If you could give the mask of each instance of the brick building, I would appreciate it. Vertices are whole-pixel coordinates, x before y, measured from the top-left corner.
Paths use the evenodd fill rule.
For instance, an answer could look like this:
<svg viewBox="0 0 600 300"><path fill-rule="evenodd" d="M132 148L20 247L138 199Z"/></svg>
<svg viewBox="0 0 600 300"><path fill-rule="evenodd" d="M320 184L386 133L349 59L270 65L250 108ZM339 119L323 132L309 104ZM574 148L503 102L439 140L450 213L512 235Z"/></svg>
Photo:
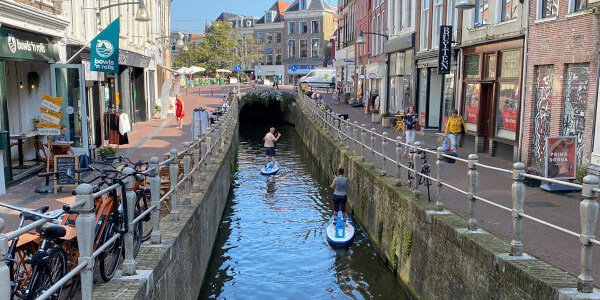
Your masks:
<svg viewBox="0 0 600 300"><path fill-rule="evenodd" d="M381 110L385 112L385 105L382 105L384 99L387 99L387 75L386 56L384 53L384 43L386 42L388 33L387 20L387 0L371 0L369 14L369 31L377 34L370 35L370 48L368 60L363 72L366 80L365 90L369 90L371 95L379 94L379 101L376 105L375 109Z"/></svg>
<svg viewBox="0 0 600 300"><path fill-rule="evenodd" d="M355 43L355 65L356 71L353 75L354 81L355 97L364 101L364 97L368 91L369 88L367 84L366 66L369 62L369 57L372 50L374 36L366 33L363 37L365 43L361 44ZM366 32L370 32L371 28L370 16L371 14L372 0L356 0L356 39L361 31Z"/></svg>
<svg viewBox="0 0 600 300"><path fill-rule="evenodd" d="M268 79L272 81L274 76L282 77L284 73L283 57L283 53L285 46L285 42L283 36L285 28L284 23L284 11L290 6L290 2L280 1L276 1L270 8L266 10L263 16L256 22L255 29L255 39L258 44L264 44L264 53L258 64L254 68L257 79Z"/></svg>
<svg viewBox="0 0 600 300"><path fill-rule="evenodd" d="M297 82L299 78L307 74L312 70L324 66L327 50L327 45L338 25L336 12L325 0L295 0L285 11L285 24L284 39L286 46L284 52L284 84L292 84Z"/></svg>
<svg viewBox="0 0 600 300"><path fill-rule="evenodd" d="M598 68L600 37L600 18L597 13L597 9L587 5L587 1L571 0L554 1L546 0L549 4L541 6L541 1L532 1L529 16L529 27L527 47L527 63L525 101L522 134L521 161L543 173L545 166L546 136L575 136L577 161L579 166L586 166L592 164L591 168L596 174L600 168L600 131L596 129L594 138L594 129L597 112Z"/></svg>
<svg viewBox="0 0 600 300"><path fill-rule="evenodd" d="M339 20L338 25L335 57L335 61L333 63L333 67L336 68L336 81L340 82L344 89L344 92L352 95L354 94L355 72L355 44L357 25L357 3L366 2L366 0L338 0L338 16Z"/></svg>

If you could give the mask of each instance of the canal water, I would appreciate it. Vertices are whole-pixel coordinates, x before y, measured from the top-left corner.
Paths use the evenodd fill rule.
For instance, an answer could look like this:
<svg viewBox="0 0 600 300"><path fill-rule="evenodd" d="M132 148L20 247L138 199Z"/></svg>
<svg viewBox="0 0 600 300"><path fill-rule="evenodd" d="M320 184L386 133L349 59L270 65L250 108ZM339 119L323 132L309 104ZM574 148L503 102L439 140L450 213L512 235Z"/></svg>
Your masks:
<svg viewBox="0 0 600 300"><path fill-rule="evenodd" d="M279 124L275 130L283 134L277 146L277 155L281 168L277 175L269 178L260 175L259 168L265 161L262 138L268 129L267 125L254 125L246 123L240 126L238 168L220 226L199 299L409 299L403 287L384 261L365 232L358 226L354 244L350 248L334 249L326 241L324 226L333 213L332 196L329 179L322 173L314 159L306 150L292 126Z"/></svg>

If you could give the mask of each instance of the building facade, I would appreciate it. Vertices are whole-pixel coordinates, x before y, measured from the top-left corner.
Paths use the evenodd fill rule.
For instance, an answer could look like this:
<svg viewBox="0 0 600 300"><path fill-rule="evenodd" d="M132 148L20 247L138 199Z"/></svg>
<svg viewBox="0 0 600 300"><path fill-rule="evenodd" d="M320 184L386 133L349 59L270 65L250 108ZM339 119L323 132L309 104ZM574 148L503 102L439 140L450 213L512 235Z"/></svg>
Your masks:
<svg viewBox="0 0 600 300"><path fill-rule="evenodd" d="M367 22L369 23L368 32L375 33L369 35L369 49L367 61L362 73L365 78L364 90L369 92L372 96L378 95L378 99L374 100L374 109L380 110L382 113L386 112L386 106L384 103L387 98L387 62L387 57L384 53L384 43L388 40L387 7L387 0L371 0L370 5ZM361 34L359 30L357 34Z"/></svg>
<svg viewBox="0 0 600 300"><path fill-rule="evenodd" d="M285 28L284 19L284 11L290 6L290 2L280 1L276 1L270 8L266 10L264 14L257 22L255 28L255 41L260 45L264 45L263 52L259 61L254 68L256 79L273 81L275 76L282 80L285 72L283 62L283 54L285 46L285 42L283 36Z"/></svg>
<svg viewBox="0 0 600 300"><path fill-rule="evenodd" d="M333 62L333 66L336 70L336 80L343 88L345 94L354 95L355 75L355 44L357 17L356 19L357 3L362 0L338 0L338 18L339 18L337 34L337 38L335 42L335 61Z"/></svg>
<svg viewBox="0 0 600 300"><path fill-rule="evenodd" d="M296 0L285 10L285 25L284 38L286 46L284 52L284 84L291 84L297 83L299 78L307 74L312 70L327 64L326 60L327 54L327 45L337 27L337 15L335 11L328 3L323 0Z"/></svg>

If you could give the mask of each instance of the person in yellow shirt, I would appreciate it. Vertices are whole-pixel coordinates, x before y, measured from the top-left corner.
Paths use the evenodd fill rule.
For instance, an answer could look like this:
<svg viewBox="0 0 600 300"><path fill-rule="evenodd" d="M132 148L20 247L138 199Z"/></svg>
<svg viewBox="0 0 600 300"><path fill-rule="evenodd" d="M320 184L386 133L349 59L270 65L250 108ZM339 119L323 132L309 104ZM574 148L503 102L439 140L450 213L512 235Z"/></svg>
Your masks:
<svg viewBox="0 0 600 300"><path fill-rule="evenodd" d="M451 109L451 116L448 120L446 125L445 134L450 140L451 147L451 151L456 152L457 150L458 140L460 135L467 132L466 124L462 116L458 116L458 111L455 109Z"/></svg>

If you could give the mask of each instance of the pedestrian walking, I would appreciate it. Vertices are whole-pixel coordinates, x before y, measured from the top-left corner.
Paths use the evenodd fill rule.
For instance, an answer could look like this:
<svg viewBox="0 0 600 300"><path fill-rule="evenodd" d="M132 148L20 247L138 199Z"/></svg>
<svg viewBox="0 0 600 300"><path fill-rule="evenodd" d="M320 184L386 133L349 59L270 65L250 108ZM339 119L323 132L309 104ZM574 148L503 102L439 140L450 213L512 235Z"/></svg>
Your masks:
<svg viewBox="0 0 600 300"><path fill-rule="evenodd" d="M273 88L275 88L279 89L278 86L279 79L277 75L275 75L274 78L273 84Z"/></svg>
<svg viewBox="0 0 600 300"><path fill-rule="evenodd" d="M178 129L182 129L182 120L184 117L185 116L184 111L184 104L182 99L180 95L177 95L176 98L176 110L175 114L176 120L178 125L177 126Z"/></svg>
<svg viewBox="0 0 600 300"><path fill-rule="evenodd" d="M414 106L407 106L407 112L403 118L404 126L402 127L406 142L408 145L413 146L415 141L417 128L419 125L417 121L417 116L414 111ZM405 146L404 157L407 157L407 153L409 150L409 146Z"/></svg>
<svg viewBox="0 0 600 300"><path fill-rule="evenodd" d="M451 109L451 116L448 120L446 125L445 134L450 140L450 147L451 151L456 152L458 147L458 142L461 136L467 132L466 124L462 116L458 116L458 111L455 109Z"/></svg>

